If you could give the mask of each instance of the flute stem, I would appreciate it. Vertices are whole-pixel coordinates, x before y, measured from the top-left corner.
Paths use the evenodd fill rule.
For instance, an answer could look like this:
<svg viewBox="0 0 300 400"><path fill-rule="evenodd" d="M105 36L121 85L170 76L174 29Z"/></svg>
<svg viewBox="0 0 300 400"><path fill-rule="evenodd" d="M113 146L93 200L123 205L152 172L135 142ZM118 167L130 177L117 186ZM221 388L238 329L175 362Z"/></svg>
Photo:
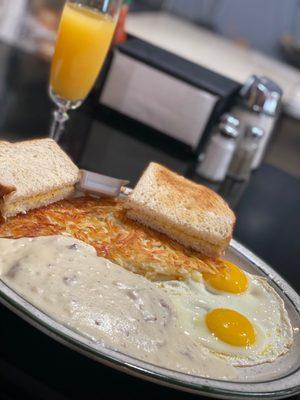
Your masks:
<svg viewBox="0 0 300 400"><path fill-rule="evenodd" d="M66 121L68 121L69 117L68 112L67 114L68 108L63 107L59 107L58 109L53 112L53 116L49 137L53 139L57 142L59 141L63 133L65 126Z"/></svg>

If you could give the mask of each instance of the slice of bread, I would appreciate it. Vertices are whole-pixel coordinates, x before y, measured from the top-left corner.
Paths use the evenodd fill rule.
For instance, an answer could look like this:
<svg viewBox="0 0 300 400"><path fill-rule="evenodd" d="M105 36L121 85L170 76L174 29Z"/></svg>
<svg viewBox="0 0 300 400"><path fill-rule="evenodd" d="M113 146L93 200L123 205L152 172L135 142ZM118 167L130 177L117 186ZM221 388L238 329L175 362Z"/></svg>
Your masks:
<svg viewBox="0 0 300 400"><path fill-rule="evenodd" d="M73 193L75 184L79 179L79 169L57 144L53 139L38 139L23 142L13 143L0 141L0 212L4 218L16 215L18 213L49 204L62 199Z"/></svg>
<svg viewBox="0 0 300 400"><path fill-rule="evenodd" d="M218 257L222 255L230 242L235 221L235 215L223 199L207 187L194 183L156 163L150 163L133 191L125 203L128 217L151 227L165 234L184 245L211 257Z"/></svg>

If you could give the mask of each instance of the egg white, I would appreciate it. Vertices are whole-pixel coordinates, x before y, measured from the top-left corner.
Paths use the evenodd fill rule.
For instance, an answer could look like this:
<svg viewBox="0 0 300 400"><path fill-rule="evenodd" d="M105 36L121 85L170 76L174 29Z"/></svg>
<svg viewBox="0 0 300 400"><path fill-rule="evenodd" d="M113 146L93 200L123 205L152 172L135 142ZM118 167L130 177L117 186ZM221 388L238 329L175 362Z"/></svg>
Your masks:
<svg viewBox="0 0 300 400"><path fill-rule="evenodd" d="M246 273L249 281L248 289L244 292L239 294L234 294L218 291L212 288L202 279L195 281L191 279L183 282L177 281L168 281L157 284L166 291L172 300L177 310L180 325L187 335L191 336L211 351L215 355L225 359L235 366L250 366L273 361L281 355L287 352L291 345L293 340L292 328L282 300L271 286L267 283L266 279ZM248 318L256 331L256 340L253 345L244 347L227 344L213 335L207 327L205 321L205 317L208 312L217 308L233 309Z"/></svg>

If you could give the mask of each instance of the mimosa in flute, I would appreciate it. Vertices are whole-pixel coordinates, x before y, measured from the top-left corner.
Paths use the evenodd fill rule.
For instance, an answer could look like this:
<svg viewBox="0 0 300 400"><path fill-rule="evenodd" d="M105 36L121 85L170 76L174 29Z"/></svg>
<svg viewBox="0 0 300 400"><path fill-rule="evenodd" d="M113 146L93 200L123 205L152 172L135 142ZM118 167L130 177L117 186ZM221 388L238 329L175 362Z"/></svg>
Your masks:
<svg viewBox="0 0 300 400"><path fill-rule="evenodd" d="M68 119L67 110L76 108L81 105L83 101L89 93L102 67L109 49L114 33L117 18L117 14L122 0L108 1L110 0L100 0L98 1L92 0L80 1L69 1L65 4L61 18L56 45L51 67L50 82L50 93L51 97L57 105L58 109L54 114L54 122L51 131L50 136L57 140L59 139L65 122Z"/></svg>

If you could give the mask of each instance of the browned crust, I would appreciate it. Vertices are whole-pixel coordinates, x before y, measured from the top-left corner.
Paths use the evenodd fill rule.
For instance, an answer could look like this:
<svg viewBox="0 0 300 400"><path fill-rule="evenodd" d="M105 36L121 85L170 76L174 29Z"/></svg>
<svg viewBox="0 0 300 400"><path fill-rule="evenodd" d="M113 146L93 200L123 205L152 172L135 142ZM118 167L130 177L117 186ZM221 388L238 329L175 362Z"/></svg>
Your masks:
<svg viewBox="0 0 300 400"><path fill-rule="evenodd" d="M16 187L12 185L4 185L0 184L0 197L4 197L16 191Z"/></svg>
<svg viewBox="0 0 300 400"><path fill-rule="evenodd" d="M15 186L13 185L4 185L0 183L0 197L3 197L16 191L17 190ZM0 146L3 145L12 145L13 143L6 141L0 140Z"/></svg>
<svg viewBox="0 0 300 400"><path fill-rule="evenodd" d="M156 179L167 185L171 190L172 198L174 202L183 198L188 199L191 209L193 206L197 209L202 209L206 211L212 211L217 212L220 214L228 215L234 224L235 220L235 215L224 200L217 193L205 186L191 181L186 178L175 173L162 165L155 163L150 163L156 167Z"/></svg>
<svg viewBox="0 0 300 400"><path fill-rule="evenodd" d="M236 218L233 212L225 201L216 193L207 187L193 182L159 164L152 162L144 172L137 185L126 201L125 206L129 211L128 216L135 215L135 219L154 229L159 230L178 242L195 250L200 251L199 241L201 240L201 251L205 250L204 243L208 244L205 254L214 257L221 256L227 248L232 236ZM211 244L215 246L213 251L208 250Z"/></svg>
<svg viewBox="0 0 300 400"><path fill-rule="evenodd" d="M108 199L100 199L88 197L64 200L46 207L30 211L25 215L19 215L8 220L0 226L0 237L14 238L43 236L57 234L65 232L93 246L97 250L97 254L110 260L136 273L141 274L152 280L165 279L184 279L196 272L201 272L205 271L216 272L221 264L221 262L192 251L163 235L127 218L125 212L122 200Z"/></svg>

